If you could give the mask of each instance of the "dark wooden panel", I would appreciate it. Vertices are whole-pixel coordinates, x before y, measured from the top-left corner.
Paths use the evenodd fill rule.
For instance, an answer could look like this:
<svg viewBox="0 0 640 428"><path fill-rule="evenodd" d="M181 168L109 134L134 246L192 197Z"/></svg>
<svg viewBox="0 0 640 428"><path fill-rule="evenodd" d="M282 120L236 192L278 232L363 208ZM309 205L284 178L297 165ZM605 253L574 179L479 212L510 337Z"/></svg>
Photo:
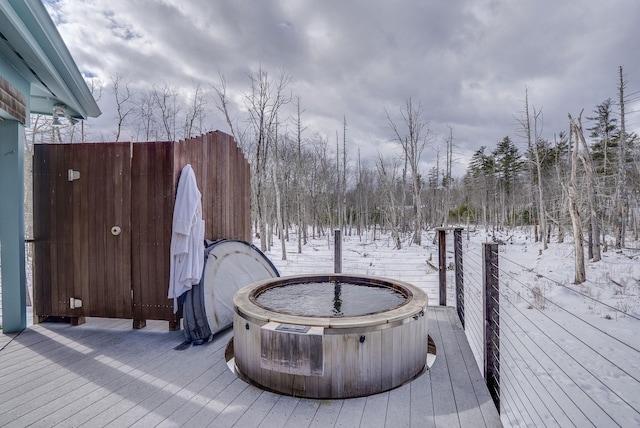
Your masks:
<svg viewBox="0 0 640 428"><path fill-rule="evenodd" d="M64 145L53 145L52 150L52 161L50 178L52 186L52 192L51 241L53 245L51 253L51 261L52 273L51 277L52 287L52 309L58 314L67 315L69 305L68 282L72 280L71 276L73 272L72 233L70 226L72 219L72 193L70 183L67 178L66 167L69 162L66 158L66 153Z"/></svg>
<svg viewBox="0 0 640 428"><path fill-rule="evenodd" d="M166 191L164 178L170 170L170 162L171 144L165 144L166 150L161 150L163 146L155 147L150 176L153 181L153 191L150 195L151 203L152 233L151 237L153 244L150 259L152 263L148 279L146 294L150 302L155 303L149 305L149 319L171 319L172 310L168 310L172 307L172 302L167 297L169 278L170 241L172 213L165 212L164 196Z"/></svg>
<svg viewBox="0 0 640 428"><path fill-rule="evenodd" d="M151 245L149 241L149 230L151 222L149 218L149 204L150 198L140 196L149 194L149 184L150 180L149 173L150 158L154 147L150 145L134 144L133 148L132 169L132 276L133 302L133 319L147 319L143 306L143 302L148 301L148 296L144 295L147 289L146 282L149 272L151 249Z"/></svg>
<svg viewBox="0 0 640 428"><path fill-rule="evenodd" d="M232 181L230 163L230 148L228 142L228 140L220 138L217 144L219 148L218 168L220 192L219 196L222 203L222 210L220 219L219 232L221 235L225 233L232 234L230 226L231 212L235 210L235 205L232 199L230 190Z"/></svg>
<svg viewBox="0 0 640 428"><path fill-rule="evenodd" d="M172 144L164 141L154 143L135 143L133 149L132 174L133 178L132 197L132 229L133 227L132 255L133 319L161 319L169 321L174 319L172 302L167 297L169 274L171 224L174 196L173 181Z"/></svg>
<svg viewBox="0 0 640 428"><path fill-rule="evenodd" d="M111 243L110 250L113 254L115 279L114 286L115 291L114 295L115 299L113 303L115 310L113 317L122 318L130 318L132 314L131 285L131 164L131 149L129 143L124 143L118 146L113 147L114 153L112 157L113 163L113 190L112 221L107 224L104 232ZM120 235L112 235L111 228L115 226L120 227L121 231Z"/></svg>
<svg viewBox="0 0 640 428"><path fill-rule="evenodd" d="M34 189L33 193L34 243L35 250L34 257L35 274L34 279L35 288L34 299L36 315L45 316L51 313L51 292L50 281L51 275L50 262L50 238L51 200L50 196L51 192L49 179L50 171L50 145L35 145L34 150L33 173L33 183Z"/></svg>
<svg viewBox="0 0 640 428"><path fill-rule="evenodd" d="M58 256L59 300L58 307L60 312L70 315L74 312L70 308L69 298L74 297L74 247L73 243L74 237L73 219L74 207L74 191L73 187L74 182L69 180L68 170L72 169L73 161L73 152L68 145L54 146L60 150L60 156L61 164L57 172L56 181L56 185L58 192L56 199L57 227L59 233L58 238Z"/></svg>
<svg viewBox="0 0 640 428"><path fill-rule="evenodd" d="M78 248L88 247L87 273L81 281L80 290L89 296L77 296L82 298L84 315L104 317L131 317L131 285L130 186L130 152L129 143L114 143L110 144L87 144L86 152L81 154L79 161L86 173L81 172L80 180L74 181L74 185L80 186L84 193L72 203L81 207L77 209L78 218L73 221L82 224L83 233L73 237ZM119 235L113 235L110 230L115 226L119 227L121 231ZM82 151L81 145L72 145L73 149ZM86 210L82 208L86 202Z"/></svg>
<svg viewBox="0 0 640 428"><path fill-rule="evenodd" d="M83 144L73 148L73 156L72 167L80 172L80 177L85 179L76 180L71 184L73 191L73 233L74 237L73 242L74 265L73 284L73 297L82 299L84 305L91 305L91 296L89 261L91 250L87 237L89 236L89 225L88 223L90 207L89 199L92 192L87 175L89 172L89 161L91 154L90 145ZM77 312L80 317L84 315L85 308L80 308L72 312Z"/></svg>
<svg viewBox="0 0 640 428"><path fill-rule="evenodd" d="M102 164L99 154L93 147L84 162L87 163L85 180L86 186L89 191L85 196L88 201L88 208L85 219L75 219L77 221L86 223L86 234L85 238L89 249L88 260L87 295L83 295L83 305L88 314L97 311L102 299L93 285L103 276L102 267L102 238L93 232L97 229L98 219L96 215L90 215L90 212L95 211L101 199L101 195L96 191L97 179L100 175L99 169Z"/></svg>

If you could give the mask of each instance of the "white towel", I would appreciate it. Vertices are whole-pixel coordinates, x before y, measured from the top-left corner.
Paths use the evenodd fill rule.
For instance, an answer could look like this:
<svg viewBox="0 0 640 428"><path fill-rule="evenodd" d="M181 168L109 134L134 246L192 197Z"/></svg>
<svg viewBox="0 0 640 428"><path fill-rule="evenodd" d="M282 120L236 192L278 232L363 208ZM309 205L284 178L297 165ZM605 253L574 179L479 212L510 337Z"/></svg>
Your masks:
<svg viewBox="0 0 640 428"><path fill-rule="evenodd" d="M170 277L168 298L174 298L174 314L178 310L177 298L200 282L203 269L204 221L202 217L202 211L201 194L198 188L194 172L189 163L183 169L179 179L174 209L170 253Z"/></svg>

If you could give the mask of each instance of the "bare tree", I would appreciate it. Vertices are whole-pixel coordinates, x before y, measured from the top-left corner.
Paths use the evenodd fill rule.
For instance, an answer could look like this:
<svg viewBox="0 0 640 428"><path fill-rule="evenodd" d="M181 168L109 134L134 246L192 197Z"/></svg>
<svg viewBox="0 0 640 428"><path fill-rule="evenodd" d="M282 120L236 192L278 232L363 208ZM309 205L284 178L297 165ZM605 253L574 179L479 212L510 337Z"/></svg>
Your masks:
<svg viewBox="0 0 640 428"><path fill-rule="evenodd" d="M624 93L626 86L626 82L623 76L623 69L621 65L619 68L619 84L618 89L619 93L620 113L620 129L619 154L617 174L616 199L616 248L623 248L625 244L626 227L628 207L628 203L626 177L626 161L627 159L626 148L628 137L626 132L625 109L625 97Z"/></svg>
<svg viewBox="0 0 640 428"><path fill-rule="evenodd" d="M592 247L593 261L596 262L601 260L599 221L597 209L597 200L595 184L595 177L593 169L593 165L587 144L583 132L581 117L582 111L576 121L569 115L570 122L577 140L575 144L582 144L583 150L577 153L585 170L587 184L588 200L590 211L590 229L592 241L591 243Z"/></svg>
<svg viewBox="0 0 640 428"><path fill-rule="evenodd" d="M121 135L122 129L125 125L128 116L134 111L134 107L132 104L134 94L131 90L128 83L123 81L123 76L117 74L116 76L111 78L112 84L112 89L114 94L116 105L116 131L114 139L115 143L119 141ZM124 89L122 86L124 82Z"/></svg>
<svg viewBox="0 0 640 428"><path fill-rule="evenodd" d="M449 135L446 140L446 163L444 176L443 178L444 194L443 215L444 213L443 226L447 227L449 223L449 215L451 200L451 196L450 191L452 179L452 157L453 135L453 130L449 125Z"/></svg>
<svg viewBox="0 0 640 428"><path fill-rule="evenodd" d="M330 194L335 190L337 177L332 172L334 168L333 162L329 155L329 148L328 137L315 132L310 141L313 152L312 154L313 164L311 170L311 174L309 188L311 208L313 215L313 236L320 235L323 233L323 225L322 218L326 218L326 224L330 225L334 224L334 213L331 203L332 199Z"/></svg>
<svg viewBox="0 0 640 428"><path fill-rule="evenodd" d="M428 124L423 117L423 110L421 104L414 105L413 100L410 98L406 100L405 105L400 111L400 123L396 123L392 118L388 112L386 112L387 119L396 141L401 147L406 161L409 165L411 172L413 199L414 221L414 232L412 242L421 246L422 224L421 181L420 178L419 166L422 154L429 141L430 132Z"/></svg>
<svg viewBox="0 0 640 428"><path fill-rule="evenodd" d="M206 115L205 108L206 103L204 99L204 95L201 87L198 83L194 88L193 98L191 100L188 111L186 112L184 125L183 138L186 139L199 135L203 133L203 123Z"/></svg>
<svg viewBox="0 0 640 428"><path fill-rule="evenodd" d="M396 198L396 191L398 183L397 177L400 160L396 158L390 161L382 156L379 152L376 163L378 174L378 180L386 198L385 203L381 203L381 208L386 215L388 225L390 229L394 243L394 249L402 249L401 232L399 226L398 213L403 207L399 208Z"/></svg>
<svg viewBox="0 0 640 428"><path fill-rule="evenodd" d="M145 91L138 93L135 103L136 107L136 115L137 119L134 126L136 134L136 140L149 141L158 138L156 115L156 105L154 93L151 91Z"/></svg>
<svg viewBox="0 0 640 428"><path fill-rule="evenodd" d="M244 101L249 117L249 121L256 144L255 156L253 164L255 183L256 181L255 194L260 234L261 250L266 251L266 241L267 223L266 212L267 202L265 198L264 186L266 185L267 163L269 156L269 143L270 133L274 132L277 121L277 114L281 107L290 102L291 96L284 91L292 78L282 71L275 79L271 79L266 70L260 67L258 71L249 75L251 86L250 91L244 94Z"/></svg>
<svg viewBox="0 0 640 428"><path fill-rule="evenodd" d="M280 183L281 179L280 175L281 169L280 163L278 134L278 125L277 114L276 117L274 127L272 147L273 147L274 155L270 164L272 183L275 195L276 211L276 216L277 228L280 239L281 249L281 260L287 260L286 253L285 231L286 225L284 220L283 211L282 195Z"/></svg>
<svg viewBox="0 0 640 428"><path fill-rule="evenodd" d="M168 142L177 139L176 132L176 124L178 114L182 108L177 101L177 92L168 84L166 84L160 89L154 87L153 92L152 92L154 101L160 113L160 119L164 132L164 136Z"/></svg>
<svg viewBox="0 0 640 428"><path fill-rule="evenodd" d="M216 107L224 116L228 126L229 126L229 131L236 141L238 141L238 135L236 135L236 130L232 119L230 113L231 106L231 102L227 93L227 87L226 80L223 74L219 72L220 85L216 86L213 86L213 88L216 93L216 102L215 100Z"/></svg>
<svg viewBox="0 0 640 428"><path fill-rule="evenodd" d="M95 78L88 78L90 79L85 79L87 83L91 93L96 102L100 101L102 97L102 91L103 83L101 79ZM87 141L87 135L85 131L85 121L81 119L80 124L80 141L83 142Z"/></svg>
<svg viewBox="0 0 640 428"><path fill-rule="evenodd" d="M303 219L302 212L302 133L305 128L302 125L301 112L301 102L299 97L296 97L296 118L295 122L297 150L296 156L295 185L296 211L296 220L298 231L298 241L297 250L299 254L302 253L302 245L304 238L303 230L306 229Z"/></svg>
<svg viewBox="0 0 640 428"><path fill-rule="evenodd" d="M547 228L545 204L544 191L542 176L542 162L540 156L538 143L540 139L539 130L539 126L541 119L541 112L533 108L533 114L530 113L528 98L528 90L525 86L524 118L518 119L520 125L526 136L529 153L533 156L533 165L536 169L536 174L534 175L531 167L532 196L534 217L534 222L539 219L539 227L540 225L539 236L536 230L536 240L542 239L544 251L548 248L547 241ZM537 176L537 204L534 190L535 182L535 176ZM533 127L531 121L533 115Z"/></svg>
<svg viewBox="0 0 640 428"><path fill-rule="evenodd" d="M343 229L345 228L347 219L347 181L346 183L347 176L347 164L346 141L346 134L347 126L346 115L343 115L343 139L342 168L342 187L341 189L343 194L338 196L342 198L342 208L343 212L342 214L343 224L339 226Z"/></svg>
<svg viewBox="0 0 640 428"><path fill-rule="evenodd" d="M570 215L572 220L575 252L575 275L574 284L580 284L586 281L586 273L584 255L584 240L580 212L578 208L577 175L578 154L580 142L577 134L578 130L575 125L571 115L569 115L571 129L570 140L573 144L571 163L571 170L570 181L568 184L562 183L566 188L567 193L569 200L569 207Z"/></svg>

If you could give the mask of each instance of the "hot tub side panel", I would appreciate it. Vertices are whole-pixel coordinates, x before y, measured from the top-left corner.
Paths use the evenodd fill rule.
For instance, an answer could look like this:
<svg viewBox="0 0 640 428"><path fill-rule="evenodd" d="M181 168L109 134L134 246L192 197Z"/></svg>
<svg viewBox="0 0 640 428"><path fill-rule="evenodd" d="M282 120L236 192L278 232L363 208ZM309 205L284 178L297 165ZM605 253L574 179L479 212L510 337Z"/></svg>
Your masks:
<svg viewBox="0 0 640 428"><path fill-rule="evenodd" d="M234 317L234 350L236 367L241 377L264 388L285 394L310 398L345 398L369 395L385 391L401 385L421 373L425 366L427 353L427 316L419 316L410 318L390 328L375 328L367 327L359 331L355 329L325 329L323 340L324 376L308 376L296 375L263 368L260 361L262 347L260 329L267 323L254 320L249 321L236 313Z"/></svg>

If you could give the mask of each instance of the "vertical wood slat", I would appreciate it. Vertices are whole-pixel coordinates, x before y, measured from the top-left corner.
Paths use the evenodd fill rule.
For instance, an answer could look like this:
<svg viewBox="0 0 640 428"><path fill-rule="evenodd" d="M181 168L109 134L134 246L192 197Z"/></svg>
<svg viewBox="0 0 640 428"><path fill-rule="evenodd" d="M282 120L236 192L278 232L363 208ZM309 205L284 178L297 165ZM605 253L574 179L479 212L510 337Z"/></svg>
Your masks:
<svg viewBox="0 0 640 428"><path fill-rule="evenodd" d="M117 301L116 285L115 254L111 249L109 236L112 222L115 204L114 195L111 190L115 184L114 176L115 170L110 158L110 153L104 150L100 150L100 176L105 182L109 183L107 187L98 198L97 204L100 208L98 213L99 221L94 232L101 240L100 245L101 250L102 272L107 283L103 284L101 296L103 300L100 303L99 312L104 313L108 317L115 317L117 312L115 307L108 304ZM97 190L99 185L96 181L95 186Z"/></svg>
<svg viewBox="0 0 640 428"><path fill-rule="evenodd" d="M61 205L58 200L57 206L61 215L58 222L59 230L62 235L59 238L61 254L58 255L59 267L61 270L57 273L63 282L61 283L63 292L59 296L59 307L60 311L65 312L71 315L74 312L70 309L69 298L73 297L74 289L74 261L73 242L74 238L73 229L73 197L74 193L72 183L68 179L68 171L73 163L73 152L66 146L61 146L62 151L61 155L63 163L61 170L57 179L57 183L59 191L57 198L62 197L63 201Z"/></svg>
<svg viewBox="0 0 640 428"><path fill-rule="evenodd" d="M131 236L131 174L130 143L123 143L116 147L117 155L113 157L116 162L115 170L117 171L114 188L115 192L115 215L111 224L107 224L105 233L114 244L113 251L115 251L116 295L117 300L115 304L117 311L116 318L131 318L132 314L131 285L131 247L132 243ZM111 230L110 226L120 227L121 231L119 235L110 234Z"/></svg>
<svg viewBox="0 0 640 428"><path fill-rule="evenodd" d="M99 195L95 187L96 175L99 175L98 170L101 162L98 155L94 149L90 149L92 153L85 158L86 166L85 171L80 171L88 173L84 180L87 182L87 188L91 189L84 197L88 199L88 208L86 221L87 225L87 232L86 239L88 243L89 252L88 259L88 294L81 297L86 300L83 303L84 313L91 314L98 310L100 302L98 290L93 286L101 275L100 268L99 254L96 250L100 245L100 237L91 232L96 230L98 220L94 212L97 208L98 204Z"/></svg>
<svg viewBox="0 0 640 428"><path fill-rule="evenodd" d="M58 251L59 253L58 242L59 238L58 233L58 208L55 203L57 196L58 188L56 178L60 162L58 158L59 150L52 150L50 156L52 166L49 177L50 187L49 203L51 206L50 216L48 220L49 224L51 249L49 262L51 269L51 284L64 284L58 277ZM60 314L60 309L58 305L59 299L59 287L52 287L51 292L51 313Z"/></svg>
<svg viewBox="0 0 640 428"><path fill-rule="evenodd" d="M166 298L167 292L169 275L165 268L165 260L169 259L170 254L164 252L166 239L171 238L165 235L165 227L164 222L171 218L171 214L165 213L163 201L160 197L163 193L163 170L159 166L165 164L166 155L164 151L155 149L152 163L148 166L151 168L150 175L152 178L152 191L150 194L153 212L149 213L152 223L153 230L150 238L153 245L152 250L155 255L149 271L146 294L150 302L164 302L166 308L171 302ZM160 306L149 304L150 319L155 319L161 316L161 311Z"/></svg>
<svg viewBox="0 0 640 428"><path fill-rule="evenodd" d="M67 191L67 184L66 171L63 173L66 163L64 146L58 146L60 150L56 150L54 155L55 163L57 167L51 177L53 187L55 202L52 219L53 223L52 227L54 235L55 248L52 252L52 266L54 270L53 276L59 285L52 294L53 302L53 307L57 313L66 314L68 305L66 301L68 297L67 291L68 279L67 274L72 267L67 265L68 255L69 252L66 247L69 242L70 236L68 236L66 226L71 223L68 208L71 202L71 193Z"/></svg>
<svg viewBox="0 0 640 428"><path fill-rule="evenodd" d="M51 208L50 199L51 191L49 178L51 161L49 145L34 145L34 165L33 169L34 183L34 256L42 262L35 264L35 294L34 298L36 314L45 315L51 313L51 289L50 285L51 273L50 264L43 261L50 260L50 250L51 230L49 225Z"/></svg>
<svg viewBox="0 0 640 428"><path fill-rule="evenodd" d="M80 171L81 175L85 175L84 179L72 182L74 204L73 205L73 235L77 238L73 240L74 268L74 282L73 298L83 298L83 305L91 305L92 301L91 296L89 259L91 251L88 239L84 238L89 236L89 227L90 209L89 196L92 192L87 175L88 171L86 170ZM81 145L73 151L73 167L77 169L81 165L87 168L89 163L89 146L85 145ZM77 310L81 315L85 310Z"/></svg>
<svg viewBox="0 0 640 428"><path fill-rule="evenodd" d="M91 185L93 192L96 196L94 201L92 217L95 219L90 231L90 235L96 237L96 246L92 248L92 252L95 265L94 270L95 275L92 281L92 287L95 291L93 298L94 307L92 309L97 313L101 313L106 304L107 298L107 288L99 285L103 281L111 282L111 278L108 275L108 265L110 262L107 251L106 238L100 231L104 231L105 223L105 213L107 206L106 196L97 191L99 184L98 179L108 180L105 162L106 158L104 151L97 149L97 153L93 156L96 161L95 169L92 169L92 181Z"/></svg>
<svg viewBox="0 0 640 428"><path fill-rule="evenodd" d="M148 264L148 246L148 242L142 237L146 237L146 228L150 222L142 222L140 219L145 217L147 212L147 202L150 198L138 197L132 197L131 206L132 219L131 220L131 256L132 264L131 268L132 304L132 316L134 320L139 320L144 319L141 303L144 300L141 295L142 291L141 283L145 275ZM142 195L147 183L146 165L148 164L148 158L149 150L145 151L138 150L139 144L133 144L131 148L132 157L131 162L131 195Z"/></svg>
<svg viewBox="0 0 640 428"><path fill-rule="evenodd" d="M174 192L173 183L172 144L167 142L157 142L153 143L133 143L132 174L135 178L132 193L134 199L132 203L132 226L134 239L132 243L132 259L133 319L141 322L147 319L160 319L173 321L173 304L167 297L169 271L168 266L170 254L169 250Z"/></svg>

